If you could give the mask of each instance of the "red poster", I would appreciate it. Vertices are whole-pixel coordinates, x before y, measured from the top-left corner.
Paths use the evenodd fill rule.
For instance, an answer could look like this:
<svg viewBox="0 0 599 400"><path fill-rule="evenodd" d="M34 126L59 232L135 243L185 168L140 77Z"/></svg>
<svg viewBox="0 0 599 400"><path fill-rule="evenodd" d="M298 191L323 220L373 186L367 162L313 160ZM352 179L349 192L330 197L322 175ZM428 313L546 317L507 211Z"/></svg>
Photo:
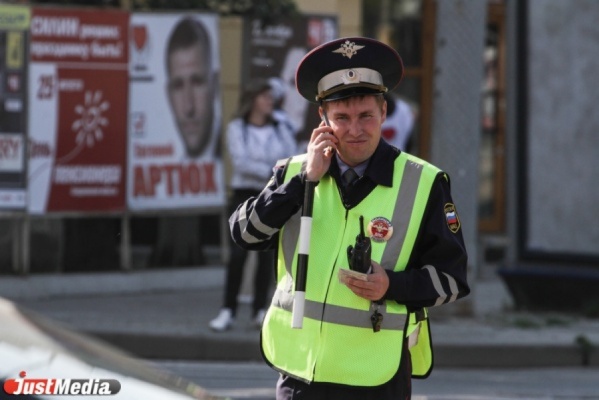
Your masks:
<svg viewBox="0 0 599 400"><path fill-rule="evenodd" d="M30 72L29 96L30 100L30 140L32 149L29 166L29 211L34 213L83 211L119 211L125 209L128 82L128 13L115 11L48 9L34 8L31 21Z"/></svg>

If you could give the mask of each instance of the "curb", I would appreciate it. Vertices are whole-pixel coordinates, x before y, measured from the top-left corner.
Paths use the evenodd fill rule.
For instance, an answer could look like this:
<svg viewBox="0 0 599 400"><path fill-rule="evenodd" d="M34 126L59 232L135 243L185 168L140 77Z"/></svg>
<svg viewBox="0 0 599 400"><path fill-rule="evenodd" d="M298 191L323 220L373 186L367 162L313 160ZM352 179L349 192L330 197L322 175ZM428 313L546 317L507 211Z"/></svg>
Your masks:
<svg viewBox="0 0 599 400"><path fill-rule="evenodd" d="M434 347L435 365L439 367L466 368L524 368L559 367L599 367L599 352L595 351L590 354L585 355L582 349L574 345L453 345L438 345Z"/></svg>
<svg viewBox="0 0 599 400"><path fill-rule="evenodd" d="M211 265L209 266L165 269L161 270L143 270L112 272L99 272L46 275L4 276L0 280L0 296L16 300L27 300L63 296L130 294L160 290L178 290L216 288L222 286L225 275L225 267L221 265Z"/></svg>
<svg viewBox="0 0 599 400"><path fill-rule="evenodd" d="M263 361L258 340L241 338L234 340L227 338L220 338L210 335L185 336L163 335L132 335L124 333L98 333L84 332L134 355L141 358L154 359L171 359L191 361Z"/></svg>
<svg viewBox="0 0 599 400"><path fill-rule="evenodd" d="M596 348L586 353L577 345L490 345L480 344L468 345L438 343L434 348L434 367L451 368L528 368L551 367L599 367L599 352ZM263 361L258 339L241 337L233 339L216 335L200 334L196 336L152 335L117 333L86 333L141 358L156 359L172 359L194 361Z"/></svg>

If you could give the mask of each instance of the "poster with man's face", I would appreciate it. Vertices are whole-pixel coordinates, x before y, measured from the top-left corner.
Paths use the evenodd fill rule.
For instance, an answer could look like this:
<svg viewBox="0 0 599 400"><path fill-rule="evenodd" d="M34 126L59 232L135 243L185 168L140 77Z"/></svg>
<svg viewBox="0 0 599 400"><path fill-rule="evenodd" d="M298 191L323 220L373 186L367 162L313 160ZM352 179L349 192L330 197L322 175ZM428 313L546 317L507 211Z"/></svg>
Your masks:
<svg viewBox="0 0 599 400"><path fill-rule="evenodd" d="M310 103L297 92L295 84L295 74L297 66L306 53L315 47L337 37L337 17L329 16L306 15L286 18L280 18L273 22L266 22L257 18L245 18L244 23L244 50L242 61L244 66L242 80L246 82L255 77L274 78L279 83L283 98L281 104L281 108L297 133L296 138L301 148L308 141L312 131L319 123L318 109L317 105Z"/></svg>
<svg viewBox="0 0 599 400"><path fill-rule="evenodd" d="M222 164L218 152L218 148L221 114L218 43L218 17L211 14L157 14L137 13L131 15L130 32L130 71L128 201L129 209L136 210L221 207L224 203L225 194Z"/></svg>

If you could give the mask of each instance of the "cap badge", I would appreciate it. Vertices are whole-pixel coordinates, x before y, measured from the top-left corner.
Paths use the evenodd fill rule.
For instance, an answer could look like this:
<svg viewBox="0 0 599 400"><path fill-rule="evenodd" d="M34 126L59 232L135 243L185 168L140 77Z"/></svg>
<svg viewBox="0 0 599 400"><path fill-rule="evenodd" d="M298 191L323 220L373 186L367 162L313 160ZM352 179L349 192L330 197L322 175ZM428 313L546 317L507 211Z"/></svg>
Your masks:
<svg viewBox="0 0 599 400"><path fill-rule="evenodd" d="M365 46L360 45L356 45L355 42L351 42L347 40L343 43L339 49L332 51L335 53L339 53L348 58L351 59L353 55L357 54L357 51L363 48Z"/></svg>
<svg viewBox="0 0 599 400"><path fill-rule="evenodd" d="M374 217L369 223L367 229L371 239L375 242L379 243L388 241L393 233L393 227L390 221L383 217Z"/></svg>
<svg viewBox="0 0 599 400"><path fill-rule="evenodd" d="M344 84L350 84L360 82L360 74L356 71L350 69L346 71L345 71L341 78Z"/></svg>

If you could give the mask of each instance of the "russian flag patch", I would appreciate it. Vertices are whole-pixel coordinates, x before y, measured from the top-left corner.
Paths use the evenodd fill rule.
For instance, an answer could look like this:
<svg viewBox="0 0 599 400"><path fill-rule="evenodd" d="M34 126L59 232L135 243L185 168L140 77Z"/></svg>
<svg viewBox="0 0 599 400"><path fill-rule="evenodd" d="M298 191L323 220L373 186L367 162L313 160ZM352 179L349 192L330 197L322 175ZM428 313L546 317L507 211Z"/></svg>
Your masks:
<svg viewBox="0 0 599 400"><path fill-rule="evenodd" d="M446 203L444 207L444 211L448 228L451 232L456 233L460 230L460 222L458 217L457 212L453 203Z"/></svg>

